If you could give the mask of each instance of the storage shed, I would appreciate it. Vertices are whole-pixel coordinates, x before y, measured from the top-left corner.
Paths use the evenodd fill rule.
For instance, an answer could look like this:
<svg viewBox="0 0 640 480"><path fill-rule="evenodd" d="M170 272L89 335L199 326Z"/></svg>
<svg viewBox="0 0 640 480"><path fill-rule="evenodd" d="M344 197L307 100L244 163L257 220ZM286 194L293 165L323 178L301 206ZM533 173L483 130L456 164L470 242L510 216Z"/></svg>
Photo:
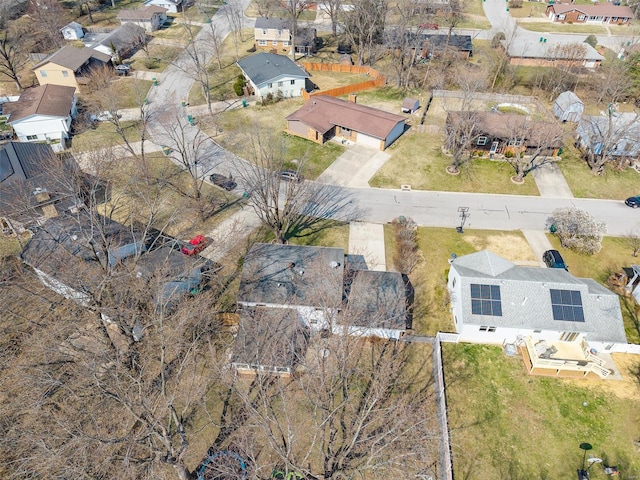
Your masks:
<svg viewBox="0 0 640 480"><path fill-rule="evenodd" d="M412 98L409 97L405 98L402 104L401 111L404 113L410 113L410 114L414 113L420 108L420 104L419 100Z"/></svg>

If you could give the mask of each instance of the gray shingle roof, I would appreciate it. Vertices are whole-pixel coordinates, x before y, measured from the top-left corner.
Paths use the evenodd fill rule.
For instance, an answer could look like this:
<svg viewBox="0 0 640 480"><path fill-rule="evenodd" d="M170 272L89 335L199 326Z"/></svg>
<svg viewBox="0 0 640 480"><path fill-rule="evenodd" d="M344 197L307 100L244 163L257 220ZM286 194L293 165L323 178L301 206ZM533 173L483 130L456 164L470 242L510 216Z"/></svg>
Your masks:
<svg viewBox="0 0 640 480"><path fill-rule="evenodd" d="M134 47L136 48L141 44L141 40L145 38L146 34L145 29L133 23L125 23L113 31L98 44L107 48L111 49L113 46L117 52L127 51Z"/></svg>
<svg viewBox="0 0 640 480"><path fill-rule="evenodd" d="M557 42L532 42L528 40L516 38L510 42L502 41L502 45L507 48L507 53L509 57L524 58L535 58L561 60L563 59L576 60L575 52L565 44ZM587 60L602 60L605 58L597 52L591 45L585 43L576 42L577 45L584 47L585 51L582 59Z"/></svg>
<svg viewBox="0 0 640 480"><path fill-rule="evenodd" d="M461 302L465 324L513 328L561 331L575 331L584 333L588 340L608 342L626 342L619 300L617 295L591 279L577 278L562 269L520 267L504 260L500 262L495 254L483 251L454 259L450 267L460 274L462 298L456 300ZM550 294L551 289L579 291L582 299L585 322L558 321L553 319ZM502 316L475 315L471 313L470 284L479 284L500 286Z"/></svg>
<svg viewBox="0 0 640 480"><path fill-rule="evenodd" d="M577 128L577 132L583 145L592 149L598 155L602 153L605 147L610 148L609 155L616 156L627 156L632 157L640 154L640 114L630 113L615 113L611 115L611 125L609 116L583 116Z"/></svg>
<svg viewBox="0 0 640 480"><path fill-rule="evenodd" d="M563 111L567 109L571 105L575 103L583 104L583 103L578 96L574 93L570 91L565 91L560 94L557 98L554 104L554 110L556 105L559 108Z"/></svg>
<svg viewBox="0 0 640 480"><path fill-rule="evenodd" d="M290 24L290 20L279 18L272 18L258 17L255 22L255 28L262 29L275 29L280 30L289 29Z"/></svg>
<svg viewBox="0 0 640 480"><path fill-rule="evenodd" d="M239 66L248 78L257 86L270 82L280 77L306 78L310 77L307 73L295 64L292 60L285 56L269 53L259 53L242 59L237 62Z"/></svg>
<svg viewBox="0 0 640 480"><path fill-rule="evenodd" d="M339 248L267 244L254 244L245 258L238 297L238 302L331 308L339 308L342 300L342 292L344 265L344 250Z"/></svg>

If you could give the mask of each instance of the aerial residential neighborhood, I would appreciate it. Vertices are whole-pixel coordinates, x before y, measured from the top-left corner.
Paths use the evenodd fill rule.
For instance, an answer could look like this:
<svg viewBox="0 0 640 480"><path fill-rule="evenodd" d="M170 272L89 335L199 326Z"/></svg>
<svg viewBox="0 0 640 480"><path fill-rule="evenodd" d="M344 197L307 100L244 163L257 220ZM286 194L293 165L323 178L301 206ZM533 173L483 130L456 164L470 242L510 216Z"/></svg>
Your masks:
<svg viewBox="0 0 640 480"><path fill-rule="evenodd" d="M0 406L3 413L0 478L302 480L410 478L440 480L639 478L640 469L640 7L638 2L483 0L426 2L223 0L11 0L0 6Z"/></svg>

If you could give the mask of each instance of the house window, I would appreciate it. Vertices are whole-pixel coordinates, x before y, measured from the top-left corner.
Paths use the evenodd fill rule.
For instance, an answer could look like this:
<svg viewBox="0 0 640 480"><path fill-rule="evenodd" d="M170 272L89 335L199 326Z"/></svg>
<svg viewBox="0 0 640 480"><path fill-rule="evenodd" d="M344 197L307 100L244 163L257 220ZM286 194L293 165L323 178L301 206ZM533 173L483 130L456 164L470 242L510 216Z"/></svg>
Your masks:
<svg viewBox="0 0 640 480"><path fill-rule="evenodd" d="M565 14L562 14L558 15L558 20L565 20L566 16Z"/></svg>
<svg viewBox="0 0 640 480"><path fill-rule="evenodd" d="M554 320L562 321L581 322L585 322L585 321L580 291L550 289L552 312Z"/></svg>
<svg viewBox="0 0 640 480"><path fill-rule="evenodd" d="M278 36L282 36L282 30L278 30Z"/></svg>
<svg viewBox="0 0 640 480"><path fill-rule="evenodd" d="M279 81L278 83L278 87L282 87L283 85L283 81Z"/></svg>
<svg viewBox="0 0 640 480"><path fill-rule="evenodd" d="M618 17L611 17L611 21L613 22L617 22L619 20Z"/></svg>
<svg viewBox="0 0 640 480"><path fill-rule="evenodd" d="M510 140L508 144L510 146L514 146L519 147L523 145L524 141L521 139L512 139L514 140Z"/></svg>
<svg viewBox="0 0 640 480"><path fill-rule="evenodd" d="M479 329L479 331L484 332L494 332L496 331L496 327L494 326L480 326Z"/></svg>
<svg viewBox="0 0 640 480"><path fill-rule="evenodd" d="M47 71L43 70L40 70L40 73L41 77L47 77Z"/></svg>
<svg viewBox="0 0 640 480"><path fill-rule="evenodd" d="M258 42L259 46L265 46L267 45L267 41L265 40L259 40Z"/></svg>
<svg viewBox="0 0 640 480"><path fill-rule="evenodd" d="M563 332L563 333L560 338L561 341L566 341L570 342L573 341L578 338L579 334L578 332Z"/></svg>
<svg viewBox="0 0 640 480"><path fill-rule="evenodd" d="M452 288L455 288L457 281L457 277L454 277L453 281L452 282Z"/></svg>
<svg viewBox="0 0 640 480"><path fill-rule="evenodd" d="M69 76L69 72L65 70L62 70L61 72L63 77L68 78Z"/></svg>
<svg viewBox="0 0 640 480"><path fill-rule="evenodd" d="M278 45L278 41L277 40L273 40L272 43L273 46L277 46Z"/></svg>
<svg viewBox="0 0 640 480"><path fill-rule="evenodd" d="M291 85L295 85L295 80L291 80L290 83Z"/></svg>
<svg viewBox="0 0 640 480"><path fill-rule="evenodd" d="M477 140L477 145L481 146L486 145L488 141L488 137L484 136L480 136Z"/></svg>
<svg viewBox="0 0 640 480"><path fill-rule="evenodd" d="M584 14L580 14L579 16L578 14L578 18L577 16L578 21L584 21L586 17Z"/></svg>
<svg viewBox="0 0 640 480"><path fill-rule="evenodd" d="M263 35L266 35L267 34L267 30L265 29L263 29L262 32Z"/></svg>
<svg viewBox="0 0 640 480"><path fill-rule="evenodd" d="M272 83L268 83L267 86L270 90L272 87Z"/></svg>
<svg viewBox="0 0 640 480"><path fill-rule="evenodd" d="M27 135L26 138L28 140L36 140L38 139L38 135Z"/></svg>
<svg viewBox="0 0 640 480"><path fill-rule="evenodd" d="M479 315L502 316L501 301L500 286L496 285L472 284L470 286L472 314Z"/></svg>
<svg viewBox="0 0 640 480"><path fill-rule="evenodd" d="M284 41L283 44L284 47L288 47L289 45L289 41Z"/></svg>

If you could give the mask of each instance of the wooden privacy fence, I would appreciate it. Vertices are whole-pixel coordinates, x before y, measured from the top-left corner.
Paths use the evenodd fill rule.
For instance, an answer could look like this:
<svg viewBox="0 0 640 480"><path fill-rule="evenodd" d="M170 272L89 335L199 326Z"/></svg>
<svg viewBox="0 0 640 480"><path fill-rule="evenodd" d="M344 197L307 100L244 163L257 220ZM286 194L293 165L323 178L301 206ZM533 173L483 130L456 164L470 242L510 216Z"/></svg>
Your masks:
<svg viewBox="0 0 640 480"><path fill-rule="evenodd" d="M358 74L365 74L371 76L372 80L362 82L326 90L309 93L303 90L303 98L307 99L311 96L320 94L335 97L378 87L386 84L386 77L371 67L366 66L348 65L321 63L301 62L301 64L308 72L319 71Z"/></svg>

